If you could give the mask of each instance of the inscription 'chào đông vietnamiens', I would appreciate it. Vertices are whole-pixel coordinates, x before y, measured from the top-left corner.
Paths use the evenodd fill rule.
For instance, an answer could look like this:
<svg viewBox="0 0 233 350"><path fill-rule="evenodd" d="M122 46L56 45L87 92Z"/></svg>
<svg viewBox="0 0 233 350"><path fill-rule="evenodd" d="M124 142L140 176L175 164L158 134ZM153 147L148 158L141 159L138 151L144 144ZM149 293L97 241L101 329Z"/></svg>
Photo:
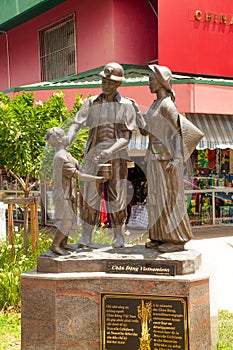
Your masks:
<svg viewBox="0 0 233 350"><path fill-rule="evenodd" d="M109 273L118 273L139 274L144 274L159 275L174 276L176 273L176 268L175 264L155 263L157 262L146 263L142 262L138 263L132 262L123 262L119 263L111 261L107 263L107 268L106 272Z"/></svg>

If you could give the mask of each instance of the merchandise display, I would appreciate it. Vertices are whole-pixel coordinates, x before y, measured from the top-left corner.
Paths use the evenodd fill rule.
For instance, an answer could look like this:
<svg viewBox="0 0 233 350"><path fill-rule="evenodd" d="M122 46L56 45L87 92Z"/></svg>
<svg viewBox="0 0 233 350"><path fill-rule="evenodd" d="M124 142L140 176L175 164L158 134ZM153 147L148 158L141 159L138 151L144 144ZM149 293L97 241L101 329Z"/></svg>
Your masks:
<svg viewBox="0 0 233 350"><path fill-rule="evenodd" d="M232 149L218 149L212 150L206 149L204 150L195 150L191 156L193 174L191 185L188 181L188 185L185 189L186 203L191 226L216 225L233 225L233 164ZM143 225L140 221L140 226L146 227L147 214L147 210L145 206L147 194L147 186L145 164L144 157L134 157L134 166L129 169L128 184L128 208L127 206L128 215L127 224L136 227L138 220L135 216L139 210L141 218L143 215ZM0 178L0 191L4 193L4 196L10 197L14 196L18 197L22 196L20 188L13 178L8 177L4 169L1 169ZM46 184L46 198L45 209L47 213L45 216L45 224L51 225L53 220L53 209L51 203L51 186L49 178ZM14 220L19 222L23 220L21 208L14 208ZM102 216L106 213L102 209ZM41 220L41 211L38 218Z"/></svg>

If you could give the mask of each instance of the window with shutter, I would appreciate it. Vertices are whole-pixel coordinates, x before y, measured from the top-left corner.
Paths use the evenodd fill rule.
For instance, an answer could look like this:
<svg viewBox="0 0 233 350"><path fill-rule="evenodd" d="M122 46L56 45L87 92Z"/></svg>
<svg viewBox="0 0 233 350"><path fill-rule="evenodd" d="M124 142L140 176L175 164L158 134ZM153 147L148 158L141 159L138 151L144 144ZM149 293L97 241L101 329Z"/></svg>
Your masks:
<svg viewBox="0 0 233 350"><path fill-rule="evenodd" d="M71 15L60 20L44 28L39 31L40 59L41 81L45 81L57 79L77 74L76 49L76 40L75 19L75 15L71 13Z"/></svg>

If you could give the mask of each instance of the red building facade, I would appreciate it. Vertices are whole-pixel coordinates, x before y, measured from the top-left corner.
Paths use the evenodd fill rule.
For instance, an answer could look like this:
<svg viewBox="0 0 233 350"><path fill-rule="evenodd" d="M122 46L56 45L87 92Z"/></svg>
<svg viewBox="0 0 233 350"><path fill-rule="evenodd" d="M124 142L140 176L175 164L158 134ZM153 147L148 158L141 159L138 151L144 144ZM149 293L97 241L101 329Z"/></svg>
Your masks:
<svg viewBox="0 0 233 350"><path fill-rule="evenodd" d="M71 74L65 69L61 78L71 76L80 78L76 75L102 66L109 61L115 61L125 64L147 67L148 62L155 62L159 64L168 66L173 72L186 77L202 77L203 79L175 81L174 88L176 93L179 110L183 113L200 113L233 114L232 82L233 72L233 63L232 59L233 13L232 1L210 0L207 5L205 0L192 0L188 2L181 0L174 2L167 0L153 0L149 1L139 0L96 0L94 6L92 1L60 0L58 5L41 14L37 8L38 16L30 14L30 10L19 23L19 15L12 18L5 23L0 24L0 90L9 93L13 93L25 85L38 84L33 90L38 99L46 99L51 92L52 88L44 88L39 83L49 79L43 78L40 54L41 49L40 34L43 30L49 30L70 16L74 16L75 28L75 66ZM140 105L148 107L152 100L147 87L147 81L139 79L138 84L134 82L134 87L124 86L125 94L136 99ZM66 98L68 105L73 103L75 93L90 94L95 94L99 86L89 86L87 90L79 84L74 84L66 89ZM58 88L64 88L64 84ZM211 103L207 102L211 97Z"/></svg>
<svg viewBox="0 0 233 350"><path fill-rule="evenodd" d="M13 28L7 32L8 38L8 54L6 51L6 39L4 35L0 35L0 59L2 63L0 69L1 82L0 83L0 90L4 90L28 84L41 82L39 51L39 31L44 28L57 23L73 13L75 18L76 50L76 74L85 71L101 66L110 61L115 61L128 64L146 65L146 62L157 57L157 51L156 18L150 7L145 1L139 0L95 0L94 5L92 0L68 0L46 12ZM8 86L7 67L7 55L9 56L10 70L10 86Z"/></svg>

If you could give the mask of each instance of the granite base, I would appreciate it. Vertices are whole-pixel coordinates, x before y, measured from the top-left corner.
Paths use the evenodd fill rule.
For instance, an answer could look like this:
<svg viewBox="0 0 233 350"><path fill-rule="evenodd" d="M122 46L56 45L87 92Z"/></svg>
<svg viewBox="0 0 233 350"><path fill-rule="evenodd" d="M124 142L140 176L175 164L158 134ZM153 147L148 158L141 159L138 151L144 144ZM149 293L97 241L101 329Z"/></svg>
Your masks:
<svg viewBox="0 0 233 350"><path fill-rule="evenodd" d="M81 272L59 273L41 273L33 270L21 275L22 287L22 350L97 350L101 349L100 333L101 329L100 314L101 293L109 293L162 296L182 296L187 298L189 314L189 350L203 350L216 349L214 344L211 345L211 325L209 291L209 277L199 272L188 275L172 276L163 276L116 274L108 274L104 272Z"/></svg>

